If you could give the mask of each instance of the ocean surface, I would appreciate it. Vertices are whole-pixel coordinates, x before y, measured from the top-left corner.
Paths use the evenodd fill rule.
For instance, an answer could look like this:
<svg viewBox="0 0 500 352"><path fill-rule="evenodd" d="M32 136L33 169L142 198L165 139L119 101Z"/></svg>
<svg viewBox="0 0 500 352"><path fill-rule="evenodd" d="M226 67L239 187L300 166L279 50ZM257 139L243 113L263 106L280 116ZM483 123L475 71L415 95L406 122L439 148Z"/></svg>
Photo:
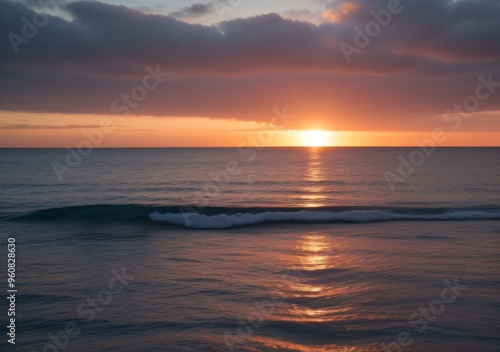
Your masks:
<svg viewBox="0 0 500 352"><path fill-rule="evenodd" d="M442 148L424 151L414 148L197 148L193 149L96 149L86 156L62 149L0 149L0 250L6 279L8 239L15 240L16 258L15 345L8 343L8 294L1 300L2 351L386 351L500 351L500 148Z"/></svg>

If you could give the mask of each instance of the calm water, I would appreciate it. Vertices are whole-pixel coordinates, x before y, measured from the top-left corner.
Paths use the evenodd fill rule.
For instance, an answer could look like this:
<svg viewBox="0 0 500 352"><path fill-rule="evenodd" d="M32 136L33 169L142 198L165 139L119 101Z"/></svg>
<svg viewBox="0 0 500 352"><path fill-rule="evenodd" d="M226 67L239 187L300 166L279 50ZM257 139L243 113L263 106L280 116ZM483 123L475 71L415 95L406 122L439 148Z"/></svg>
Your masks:
<svg viewBox="0 0 500 352"><path fill-rule="evenodd" d="M500 148L447 148L438 150L404 176L398 175L401 157L407 160L413 148L269 148L261 150L203 149L95 150L59 179L53 169L53 161L65 164L66 150L0 150L0 242L2 257L6 258L8 237L16 238L17 253L16 346L6 344L5 327L0 349L19 351L217 351L383 351L425 351L500 351ZM1 304L2 326L7 325L7 306L4 298ZM400 181L388 187L387 172L397 175Z"/></svg>

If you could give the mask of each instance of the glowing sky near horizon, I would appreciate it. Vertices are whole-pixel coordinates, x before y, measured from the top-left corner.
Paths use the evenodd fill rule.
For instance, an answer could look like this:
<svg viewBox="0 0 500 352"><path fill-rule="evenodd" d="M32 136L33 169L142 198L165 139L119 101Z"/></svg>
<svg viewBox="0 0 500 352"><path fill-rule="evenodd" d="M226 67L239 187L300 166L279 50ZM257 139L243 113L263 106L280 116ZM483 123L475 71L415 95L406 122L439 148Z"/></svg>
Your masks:
<svg viewBox="0 0 500 352"><path fill-rule="evenodd" d="M387 14L389 2L384 0L255 0L228 1L133 0L71 1L50 13L47 24L37 28L34 36L17 43L17 54L8 33L22 35L23 17L32 19L36 12L47 11L33 3L0 0L0 60L0 147L61 147L76 145L103 117L115 121L116 130L104 138L98 147L238 146L260 130L275 131L271 145L304 145L304 135L299 131L320 130L332 134L327 145L416 145L439 129L449 137L441 145L500 145L500 2L493 0L480 0L399 2L400 11L391 15L387 23L347 60L341 44L356 45L357 27L364 30ZM285 109L295 116L285 125L274 122L275 111ZM222 14L216 6L227 9Z"/></svg>

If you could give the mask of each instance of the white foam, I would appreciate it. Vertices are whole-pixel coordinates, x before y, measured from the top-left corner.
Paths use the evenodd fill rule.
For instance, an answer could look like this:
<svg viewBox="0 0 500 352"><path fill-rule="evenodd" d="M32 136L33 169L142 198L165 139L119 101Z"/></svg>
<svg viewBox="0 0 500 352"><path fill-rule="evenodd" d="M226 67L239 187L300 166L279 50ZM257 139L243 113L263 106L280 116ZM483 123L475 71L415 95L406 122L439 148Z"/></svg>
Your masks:
<svg viewBox="0 0 500 352"><path fill-rule="evenodd" d="M451 211L443 213L429 214L404 214L383 210L357 210L342 212L314 211L280 212L264 212L255 214L247 213L207 215L192 213L168 213L162 214L155 212L148 216L154 221L159 221L190 228L203 229L221 229L262 223L277 222L343 222L364 223L380 221L399 220L491 220L500 219L500 211Z"/></svg>

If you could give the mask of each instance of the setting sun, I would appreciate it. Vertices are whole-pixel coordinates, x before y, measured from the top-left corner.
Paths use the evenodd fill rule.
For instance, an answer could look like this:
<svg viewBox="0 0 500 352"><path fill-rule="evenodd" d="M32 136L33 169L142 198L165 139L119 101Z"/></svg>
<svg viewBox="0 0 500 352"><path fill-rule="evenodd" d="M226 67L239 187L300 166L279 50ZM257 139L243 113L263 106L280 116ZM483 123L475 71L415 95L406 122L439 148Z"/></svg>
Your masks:
<svg viewBox="0 0 500 352"><path fill-rule="evenodd" d="M329 132L320 130L307 130L301 132L302 142L300 143L304 146L316 147L325 146L331 145L331 137Z"/></svg>

